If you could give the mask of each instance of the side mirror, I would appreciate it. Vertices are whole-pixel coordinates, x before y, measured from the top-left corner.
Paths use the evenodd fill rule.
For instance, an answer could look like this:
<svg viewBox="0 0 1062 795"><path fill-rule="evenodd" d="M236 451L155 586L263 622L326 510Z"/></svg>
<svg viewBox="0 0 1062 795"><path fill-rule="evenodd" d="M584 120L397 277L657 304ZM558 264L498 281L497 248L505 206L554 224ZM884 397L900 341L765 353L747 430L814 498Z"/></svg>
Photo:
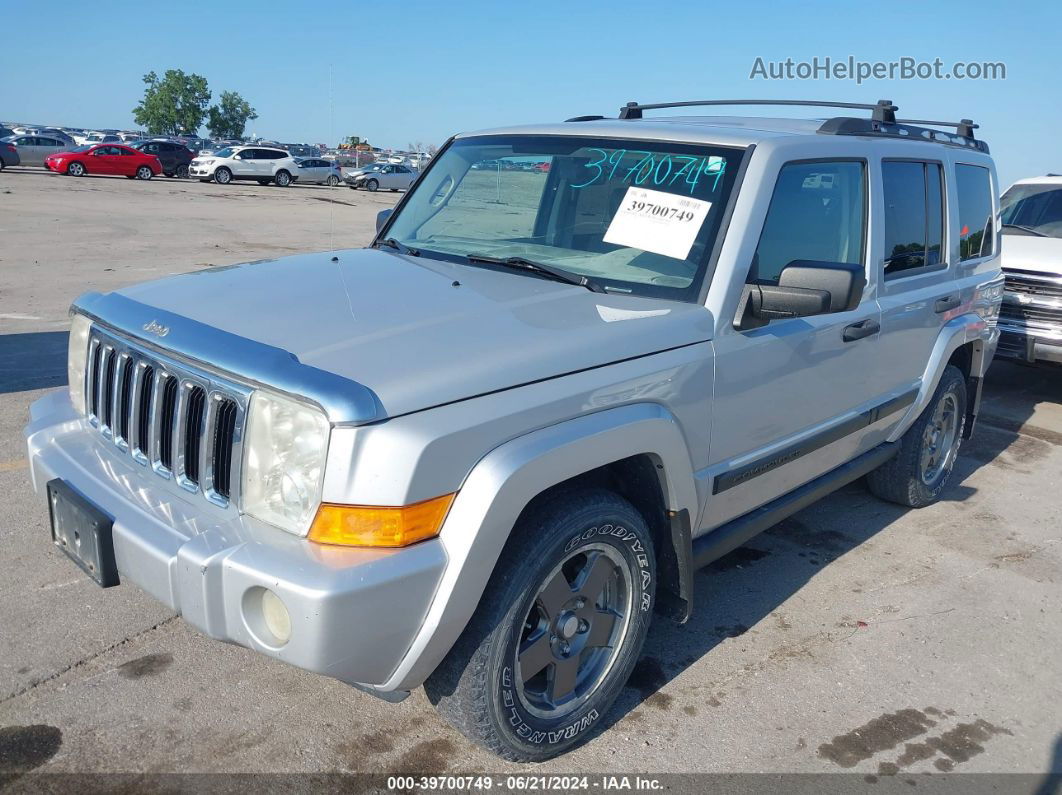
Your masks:
<svg viewBox="0 0 1062 795"><path fill-rule="evenodd" d="M389 208L378 212L376 219L376 232L379 233L393 212L393 208Z"/></svg>
<svg viewBox="0 0 1062 795"><path fill-rule="evenodd" d="M773 320L842 312L853 310L859 305L866 282L863 266L858 264L797 260L788 264L782 271L777 285L747 285L736 327L743 330L760 327Z"/></svg>

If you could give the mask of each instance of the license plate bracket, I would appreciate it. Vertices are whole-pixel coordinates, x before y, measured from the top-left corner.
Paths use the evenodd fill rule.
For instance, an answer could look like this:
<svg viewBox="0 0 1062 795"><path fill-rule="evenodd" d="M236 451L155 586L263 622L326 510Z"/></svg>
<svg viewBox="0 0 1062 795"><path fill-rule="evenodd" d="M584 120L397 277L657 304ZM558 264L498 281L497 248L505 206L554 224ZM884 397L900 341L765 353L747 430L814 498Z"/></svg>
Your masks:
<svg viewBox="0 0 1062 795"><path fill-rule="evenodd" d="M53 542L91 578L103 588L119 585L119 578L114 554L112 532L113 520L61 479L53 479L47 483L51 530Z"/></svg>

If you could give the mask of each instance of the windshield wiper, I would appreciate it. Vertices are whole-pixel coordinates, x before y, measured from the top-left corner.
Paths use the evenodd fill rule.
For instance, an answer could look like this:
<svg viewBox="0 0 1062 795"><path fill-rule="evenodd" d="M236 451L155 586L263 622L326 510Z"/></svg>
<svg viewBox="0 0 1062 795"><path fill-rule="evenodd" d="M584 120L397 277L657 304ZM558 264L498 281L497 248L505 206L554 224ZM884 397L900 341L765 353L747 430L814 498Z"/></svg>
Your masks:
<svg viewBox="0 0 1062 795"><path fill-rule="evenodd" d="M1002 228L1006 229L1008 228L1020 230L1036 236L1044 237L1048 237L1047 234L1027 226L1009 223L1003 223Z"/></svg>
<svg viewBox="0 0 1062 795"><path fill-rule="evenodd" d="M604 288L599 284L586 276L526 259L522 257L511 257L501 258L477 254L470 254L465 257L471 263L481 263L492 264L537 273L548 277L555 281L583 287L593 292L604 293Z"/></svg>
<svg viewBox="0 0 1062 795"><path fill-rule="evenodd" d="M400 253L410 256L420 256L420 251L417 249L409 247L393 238L389 238L379 241L376 245L377 247L384 246L394 249Z"/></svg>

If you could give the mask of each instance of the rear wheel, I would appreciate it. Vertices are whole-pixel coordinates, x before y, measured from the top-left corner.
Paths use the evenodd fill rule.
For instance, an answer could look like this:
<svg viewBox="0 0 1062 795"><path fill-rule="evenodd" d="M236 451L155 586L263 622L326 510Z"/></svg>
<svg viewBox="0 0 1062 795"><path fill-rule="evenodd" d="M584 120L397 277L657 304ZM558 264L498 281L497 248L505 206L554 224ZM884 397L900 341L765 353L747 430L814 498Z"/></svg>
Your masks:
<svg viewBox="0 0 1062 795"><path fill-rule="evenodd" d="M509 760L538 761L554 757L585 741L599 725L628 678L639 655L651 620L655 588L655 560L650 532L643 517L627 501L608 490L593 489L557 497L528 510L515 527L487 585L476 612L452 650L424 685L428 698L452 725L472 740Z"/></svg>
<svg viewBox="0 0 1062 795"><path fill-rule="evenodd" d="M371 192L376 192L379 187L379 182L375 179L371 179L364 183L367 190Z"/></svg>
<svg viewBox="0 0 1062 795"><path fill-rule="evenodd" d="M141 166L136 169L135 178L139 180L150 180L153 176L152 170L146 166Z"/></svg>
<svg viewBox="0 0 1062 795"><path fill-rule="evenodd" d="M213 177L215 182L219 184L226 185L232 181L232 173L227 167L220 167L215 170Z"/></svg>
<svg viewBox="0 0 1062 795"><path fill-rule="evenodd" d="M339 183L339 179L335 175L331 175L326 179L326 184L330 187L336 187Z"/></svg>
<svg viewBox="0 0 1062 795"><path fill-rule="evenodd" d="M924 507L936 501L946 486L957 458L965 425L967 399L966 384L962 372L950 364L945 370L930 403L901 439L899 452L886 463L868 475L867 480L871 492L880 498L910 507Z"/></svg>
<svg viewBox="0 0 1062 795"><path fill-rule="evenodd" d="M79 177L85 175L86 172L83 164L77 161L73 161L66 167L66 173L71 176Z"/></svg>
<svg viewBox="0 0 1062 795"><path fill-rule="evenodd" d="M292 181L290 173L284 170L281 170L276 173L274 177L274 181L277 186L284 187L290 186Z"/></svg>

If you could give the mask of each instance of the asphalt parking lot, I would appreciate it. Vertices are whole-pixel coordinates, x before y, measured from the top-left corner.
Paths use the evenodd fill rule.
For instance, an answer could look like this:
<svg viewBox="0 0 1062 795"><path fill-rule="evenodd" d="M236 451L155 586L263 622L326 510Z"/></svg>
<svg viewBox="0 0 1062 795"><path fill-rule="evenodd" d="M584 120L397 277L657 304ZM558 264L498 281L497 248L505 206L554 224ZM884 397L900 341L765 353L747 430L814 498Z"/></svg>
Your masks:
<svg viewBox="0 0 1062 795"><path fill-rule="evenodd" d="M509 765L475 748L440 720L420 692L392 706L341 684L205 638L133 586L99 590L50 543L45 505L31 492L21 432L32 400L65 382L67 308L76 295L173 273L312 250L355 247L369 242L376 213L399 196L311 186L271 187L97 177L74 179L16 167L0 174L0 624L0 768L10 771L349 771L443 773L519 770L541 772L852 772L871 777L956 771L1045 773L1062 771L1062 373L997 363L990 374L980 428L964 449L944 501L918 512L877 501L856 483L784 522L699 574L694 618L681 628L659 618L607 731L569 755L537 767Z"/></svg>

